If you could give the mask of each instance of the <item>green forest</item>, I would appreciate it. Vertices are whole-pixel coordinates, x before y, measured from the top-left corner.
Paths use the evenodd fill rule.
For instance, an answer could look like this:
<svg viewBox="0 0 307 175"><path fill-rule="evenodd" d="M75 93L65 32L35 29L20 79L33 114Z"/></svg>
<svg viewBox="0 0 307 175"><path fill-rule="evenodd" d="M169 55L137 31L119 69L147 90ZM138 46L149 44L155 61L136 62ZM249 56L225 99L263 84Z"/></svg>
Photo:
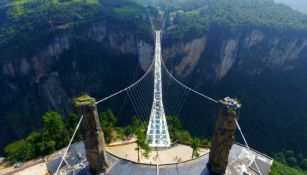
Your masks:
<svg viewBox="0 0 307 175"><path fill-rule="evenodd" d="M8 53L1 53L1 56L9 54L13 57L15 55L13 51L15 49L27 45L28 47L25 54L29 54L33 53L43 46L48 42L48 38L53 36L56 33L66 32L75 29L76 26L83 25L93 21L100 20L110 21L111 22L119 27L124 27L131 30L136 30L140 37L146 37L151 36L151 28L149 23L143 23L143 16L147 14L145 7L134 2L122 0L114 2L106 0L62 0L64 1L56 0L49 1L33 0L25 0L21 1L10 1L9 5L0 6L0 48L4 49L10 43L19 43L10 49L5 49L7 51L12 51ZM17 38L21 42L17 42Z"/></svg>
<svg viewBox="0 0 307 175"><path fill-rule="evenodd" d="M187 6L191 3L185 2L182 9L188 9L182 13L178 13L178 16L175 18L174 23L177 27L168 30L168 39L173 40L189 40L203 35L208 31L210 27L215 25L222 26L235 33L240 28L266 29L269 30L273 29L273 32L284 34L288 31L299 34L303 33L307 31L307 16L299 12L296 12L284 5L277 5L270 1L258 0L253 1L247 0L221 0L217 1L213 0L208 0L199 5L201 1L196 3L195 6ZM191 4L195 3L193 0Z"/></svg>
<svg viewBox="0 0 307 175"><path fill-rule="evenodd" d="M15 0L9 2L5 5L0 6L0 47L17 38L23 41L30 41L34 42L43 36L47 36L55 32L70 30L76 25L99 19L107 19L107 21L116 21L121 25L137 31L141 37L149 37L151 32L149 24L145 25L142 21L143 17L148 14L146 7L130 0L121 0L114 2L106 0L54 0L50 1L34 0ZM289 30L293 31L302 32L307 31L307 16L301 13L293 11L289 7L282 5L277 5L270 1L260 0L251 1L249 0L202 0L198 1L194 0L171 1L168 0L158 1L147 0L149 1L142 1L142 4L161 5L164 11L169 12L181 10L185 13L179 13L174 22L178 26L167 31L168 38L173 40L184 39L190 40L207 32L210 26L215 25L221 25L226 26L235 32L239 27L268 28L272 28L281 33ZM44 44L44 42L38 42L42 45L31 44L32 48L26 52L30 52ZM31 35L31 39L24 35L29 32L36 33L36 35ZM20 43L24 45L30 43Z"/></svg>
<svg viewBox="0 0 307 175"><path fill-rule="evenodd" d="M57 112L46 112L42 117L44 129L33 132L23 139L18 140L6 146L4 150L7 155L7 159L13 162L16 161L25 161L48 155L67 146L71 138L80 119L78 115L74 113L69 113L67 123L63 122L62 118ZM144 151L145 156L148 156L151 150L146 141L146 135L147 123L144 123L139 117L133 116L130 123L124 127L119 127L117 123L118 117L109 109L104 112L99 113L99 119L106 143L108 144L120 140L125 140L132 137L137 138L137 142ZM182 129L181 121L175 116L167 116L167 122L173 124L169 126L170 137L173 143L179 142L190 145L193 149L193 156L197 157L199 156L198 149L201 146L206 147L210 147L211 143L208 139L193 138L188 131ZM79 129L74 138L73 142L78 142L84 140Z"/></svg>

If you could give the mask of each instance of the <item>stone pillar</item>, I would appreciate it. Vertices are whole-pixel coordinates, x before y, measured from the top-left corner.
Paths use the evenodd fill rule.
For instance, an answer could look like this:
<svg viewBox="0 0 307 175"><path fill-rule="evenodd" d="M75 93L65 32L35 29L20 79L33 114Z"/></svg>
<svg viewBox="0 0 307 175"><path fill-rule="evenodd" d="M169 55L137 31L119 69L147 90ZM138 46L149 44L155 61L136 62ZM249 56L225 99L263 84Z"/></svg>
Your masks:
<svg viewBox="0 0 307 175"><path fill-rule="evenodd" d="M234 140L234 135L237 128L234 118L238 119L238 115L241 104L235 99L227 97L219 101L219 110L217 115L217 119L213 136L211 149L209 155L209 161L207 165L209 172L213 175L220 175L225 174L228 162L229 151L234 143L235 139Z"/></svg>
<svg viewBox="0 0 307 175"><path fill-rule="evenodd" d="M109 162L106 155L106 146L103 133L101 127L98 116L96 103L95 99L87 95L85 95L76 99L75 104L77 108L79 115L83 115L83 119L81 123L81 132L84 138L84 142L85 146L87 161L89 162L89 166L93 174L98 174L105 173L109 166Z"/></svg>

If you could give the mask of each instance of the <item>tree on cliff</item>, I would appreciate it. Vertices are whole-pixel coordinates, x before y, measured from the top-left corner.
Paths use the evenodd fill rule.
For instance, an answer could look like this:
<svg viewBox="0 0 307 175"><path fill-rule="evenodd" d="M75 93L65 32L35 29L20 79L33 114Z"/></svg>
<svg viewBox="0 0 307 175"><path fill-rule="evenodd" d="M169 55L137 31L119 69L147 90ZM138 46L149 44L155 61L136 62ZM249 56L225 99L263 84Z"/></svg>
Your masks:
<svg viewBox="0 0 307 175"><path fill-rule="evenodd" d="M195 156L196 158L199 157L200 153L199 155L200 142L201 143L199 138L194 138L192 141L191 145L192 149L192 160Z"/></svg>
<svg viewBox="0 0 307 175"><path fill-rule="evenodd" d="M43 133L43 140L50 141L55 141L56 143L56 144L55 148L58 149L65 147L69 141L68 131L67 130L64 123L63 124L62 118L58 113L54 112L48 112L44 114L43 119L44 126Z"/></svg>
<svg viewBox="0 0 307 175"><path fill-rule="evenodd" d="M144 130L140 130L140 129L136 131L137 142L136 142L138 146L137 148L138 154L138 162L140 162L140 151L144 149L143 156L147 158L149 157L149 153L151 152L151 149L146 141L146 135Z"/></svg>

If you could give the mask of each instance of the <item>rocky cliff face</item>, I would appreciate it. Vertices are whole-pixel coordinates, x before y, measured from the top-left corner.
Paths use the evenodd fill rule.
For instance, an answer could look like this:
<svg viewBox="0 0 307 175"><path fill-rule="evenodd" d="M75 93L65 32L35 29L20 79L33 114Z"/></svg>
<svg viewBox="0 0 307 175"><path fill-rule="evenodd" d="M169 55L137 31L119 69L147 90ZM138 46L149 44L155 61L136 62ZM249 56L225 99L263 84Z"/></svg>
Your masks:
<svg viewBox="0 0 307 175"><path fill-rule="evenodd" d="M79 34L68 32L57 34L50 38L48 44L41 48L40 51L29 56L15 58L13 59L1 59L1 83L3 87L1 104L4 108L0 111L2 116L0 121L5 125L10 122L12 114L15 114L14 110L18 111L17 118L25 118L28 116L35 121L27 126L22 126L22 122L15 124L9 128L1 128L1 139L11 129L14 136L0 143L1 148L9 141L21 137L34 128L40 127L40 117L44 111L51 111L55 110L64 116L74 109L72 105L72 101L74 97L84 92L94 94L98 94L101 98L103 94L107 95L112 87L106 88L103 82L106 78L107 74L117 74L111 72L118 71L126 71L121 67L126 66L128 74L139 66L133 62L137 61L145 71L150 65L153 52L153 48L152 44L139 39L133 32L123 30L119 32L111 29L105 26L104 22L97 22L87 26L84 32L81 36L86 42L95 42L98 48L93 49L93 54L102 55L106 52L112 52L112 59L118 59L113 65L107 63L100 65L101 73L89 69L87 74L79 70L86 64L95 64L94 60L83 60L77 56L66 56L65 54L70 52L77 47L74 40ZM116 80L127 77L127 81L131 81L133 75L132 74L120 75ZM120 88L125 85L125 81L121 81L116 87ZM114 67L114 64L121 64L123 61L123 66ZM71 70L71 72L62 71L66 68ZM122 57L128 60L122 61L118 57ZM27 128L20 131L20 127ZM69 63L64 61L69 59ZM63 66L63 69L57 69ZM129 66L129 61L132 66Z"/></svg>
<svg viewBox="0 0 307 175"><path fill-rule="evenodd" d="M206 65L206 69L211 69L210 75L214 75L207 78L219 80L226 76L229 71L236 65L237 65L239 69L249 74L260 74L264 69L271 70L277 73L282 72L290 71L296 68L299 60L303 60L307 58L306 51L307 47L306 42L307 38L291 37L281 38L281 36L275 36L260 30L251 30L246 32L241 32L240 34L218 39L213 36L211 40L217 39L216 41L208 42L207 38L211 35L215 35L214 32L209 32L205 37L197 38L185 43L180 43L172 45L164 49L163 53L164 59L170 62L170 66L172 67L175 74L180 77L186 77L192 74L197 66L205 66L197 64L199 61L210 62L210 64ZM205 51L210 48L210 53ZM211 47L215 47L213 52Z"/></svg>
<svg viewBox="0 0 307 175"><path fill-rule="evenodd" d="M31 57L25 58L19 58L6 62L2 66L2 74L12 78L15 78L19 76L31 76L31 84L35 82L39 87L42 96L48 105L48 109L59 111L64 114L72 108L63 107L63 104L69 103L71 97L69 97L61 84L61 81L59 73L55 67L56 63L60 58L65 51L69 50L71 43L70 39L75 37L69 33L58 35L53 37L48 45L41 49L40 53L34 53ZM132 33L122 31L121 33L109 31L102 23L95 23L87 28L87 38L98 42L96 44L106 45L103 47L108 47L122 54L130 54L137 55L141 67L145 70L151 63L151 59L153 52L153 47L152 45L141 40L136 40L136 36ZM15 91L19 90L23 87L18 87L17 82L7 83L10 90ZM71 63L73 68L75 68L76 61ZM76 76L80 77L76 72Z"/></svg>
<svg viewBox="0 0 307 175"><path fill-rule="evenodd" d="M183 77L186 77L192 73L203 53L205 49L206 43L206 37L200 37L202 38L198 38L186 43L182 42L179 43L168 47L164 49L163 50L163 58L164 58L166 62L172 62L172 59L180 58L180 61L173 64L171 65L174 67L174 71L175 75Z"/></svg>
<svg viewBox="0 0 307 175"><path fill-rule="evenodd" d="M278 72L283 72L292 70L296 68L298 61L306 58L307 38L290 37L283 39L277 36L271 36L263 31L257 30L250 30L242 34L218 39L216 42L207 42L215 39L214 32L209 33L205 36L193 39L187 42L179 42L175 44L166 46L163 50L163 57L170 68L176 76L183 78L191 76L196 72L211 72L208 74L203 74L204 78L218 81L225 77L232 68L235 67L249 74L259 74L266 69ZM67 95L66 91L61 85L61 78L53 78L60 76L58 71L54 67L57 61L65 51L69 50L71 45L70 38L75 37L68 33L64 33L53 37L49 44L30 57L26 58L20 58L13 60L7 61L2 64L2 74L9 77L14 78L21 76L29 76L30 84L38 84L49 109L55 109L63 114L71 109L68 106L63 109L62 105L70 101L71 96ZM141 68L145 70L150 66L153 53L153 44L137 39L134 33L124 31L118 32L113 32L102 22L92 24L87 29L86 37L97 42L105 47L110 48L122 54L129 54L136 55ZM12 92L18 93L22 88L15 82L5 81L6 86ZM82 75L76 70L75 76L80 79ZM76 67L76 60L71 63L74 70ZM58 94L61 94L61 100L53 100L58 98ZM14 98L11 96L6 99ZM213 51L211 47L215 47ZM46 79L46 81L40 81Z"/></svg>

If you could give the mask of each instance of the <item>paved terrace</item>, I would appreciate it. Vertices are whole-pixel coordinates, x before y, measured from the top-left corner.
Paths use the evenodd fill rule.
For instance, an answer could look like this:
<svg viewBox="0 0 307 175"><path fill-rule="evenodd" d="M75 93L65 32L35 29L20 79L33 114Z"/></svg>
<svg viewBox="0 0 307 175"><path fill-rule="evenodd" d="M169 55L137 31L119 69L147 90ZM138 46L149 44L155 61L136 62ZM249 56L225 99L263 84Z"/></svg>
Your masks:
<svg viewBox="0 0 307 175"><path fill-rule="evenodd" d="M168 148L153 150L150 154L149 158L145 158L141 153L140 156L140 163L149 164L174 164L190 160L192 159L192 148L189 146L180 144L176 144L169 148ZM138 155L137 146L136 142L131 144L123 145L111 147L108 147L107 150L110 154L112 154L117 157L135 162L139 161L138 160ZM208 154L210 150L201 148L199 151L201 157L202 156Z"/></svg>
<svg viewBox="0 0 307 175"><path fill-rule="evenodd" d="M156 175L158 170L160 175L209 175L206 166L209 157L208 150L204 149L201 149L201 155L199 158L191 160L191 148L185 145L177 144L165 150L158 150L158 154L160 158L156 158L157 152L153 151L149 159L141 158L141 163L136 162L137 158L136 145L134 143L125 145L108 147L108 157L111 162L111 166L108 170L107 175ZM232 147L229 157L229 163L226 172L227 175L239 175L244 173L252 175L259 175L256 171L255 164L253 161L255 156L257 156L256 160L262 175L267 175L270 170L273 160L269 157L255 151L250 152L243 146L235 143ZM71 146L66 159L67 164L65 163L62 168L60 174L68 174L73 173L80 175L88 175L88 164L86 160L84 146L83 142L81 142ZM60 153L64 151L62 150L55 154L54 154L48 158L47 167L51 173L55 173L56 168L60 161ZM181 157L181 162L177 159Z"/></svg>

